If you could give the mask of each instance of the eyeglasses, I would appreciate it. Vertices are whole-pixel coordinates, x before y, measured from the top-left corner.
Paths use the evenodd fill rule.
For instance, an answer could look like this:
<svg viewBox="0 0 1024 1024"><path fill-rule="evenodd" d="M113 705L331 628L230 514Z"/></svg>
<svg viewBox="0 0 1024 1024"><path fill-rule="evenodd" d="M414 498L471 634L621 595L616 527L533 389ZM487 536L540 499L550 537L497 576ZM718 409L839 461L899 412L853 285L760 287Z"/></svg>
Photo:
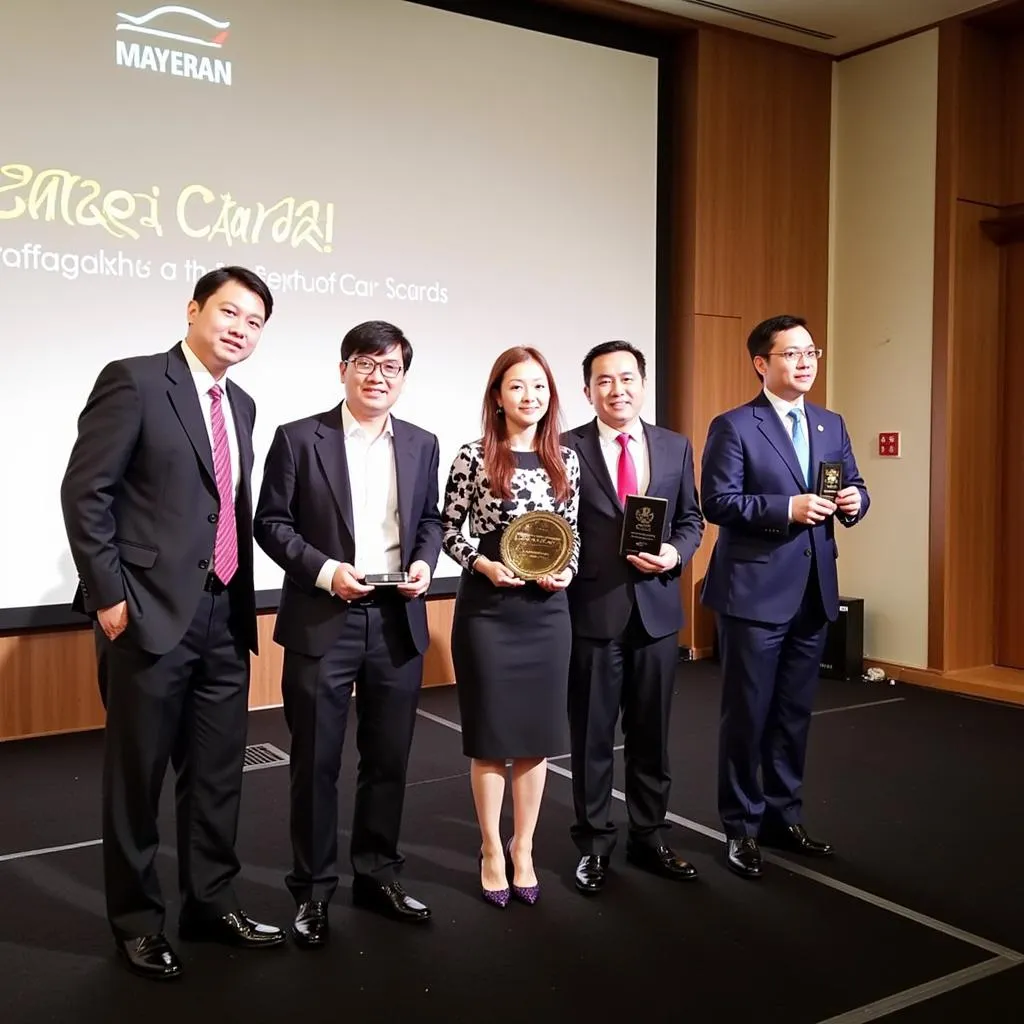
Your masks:
<svg viewBox="0 0 1024 1024"><path fill-rule="evenodd" d="M361 376L370 376L378 367L384 377L390 379L397 378L402 372L404 368L403 363L395 360L379 361L366 356L354 356L345 361Z"/></svg>
<svg viewBox="0 0 1024 1024"><path fill-rule="evenodd" d="M815 362L823 357L823 350L819 348L812 349L788 349L778 352L761 353L762 357L766 359L772 356L780 356L786 363L793 364L797 363L802 356L808 362Z"/></svg>

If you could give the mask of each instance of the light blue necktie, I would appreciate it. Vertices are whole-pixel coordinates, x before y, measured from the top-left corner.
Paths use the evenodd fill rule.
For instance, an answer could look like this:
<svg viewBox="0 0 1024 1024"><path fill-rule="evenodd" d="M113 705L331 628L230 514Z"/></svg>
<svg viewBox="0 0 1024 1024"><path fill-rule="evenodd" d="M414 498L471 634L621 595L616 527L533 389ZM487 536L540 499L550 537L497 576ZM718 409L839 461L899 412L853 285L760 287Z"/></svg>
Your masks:
<svg viewBox="0 0 1024 1024"><path fill-rule="evenodd" d="M809 450L808 439L803 426L803 419L800 413L795 408L787 413L792 422L791 434L795 450L803 473L805 484L810 487L809 466Z"/></svg>

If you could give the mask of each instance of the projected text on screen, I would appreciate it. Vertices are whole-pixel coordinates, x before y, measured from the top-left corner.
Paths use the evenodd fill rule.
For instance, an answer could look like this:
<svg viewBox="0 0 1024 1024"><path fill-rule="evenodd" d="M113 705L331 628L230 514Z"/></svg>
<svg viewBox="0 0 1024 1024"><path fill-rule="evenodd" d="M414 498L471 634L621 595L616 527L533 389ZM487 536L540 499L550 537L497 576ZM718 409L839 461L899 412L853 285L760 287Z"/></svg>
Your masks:
<svg viewBox="0 0 1024 1024"><path fill-rule="evenodd" d="M0 166L0 220L30 219L51 222L59 220L72 227L101 227L116 238L139 239L144 231L160 237L164 234L160 186L154 185L145 193L116 188L105 191L97 180L54 167L37 172L26 164L12 163ZM173 223L187 237L211 242L256 244L266 240L296 248L305 244L320 252L331 252L333 243L335 203L284 197L269 205L260 202L243 206L228 192L218 194L203 184L189 184L178 190L173 206Z"/></svg>

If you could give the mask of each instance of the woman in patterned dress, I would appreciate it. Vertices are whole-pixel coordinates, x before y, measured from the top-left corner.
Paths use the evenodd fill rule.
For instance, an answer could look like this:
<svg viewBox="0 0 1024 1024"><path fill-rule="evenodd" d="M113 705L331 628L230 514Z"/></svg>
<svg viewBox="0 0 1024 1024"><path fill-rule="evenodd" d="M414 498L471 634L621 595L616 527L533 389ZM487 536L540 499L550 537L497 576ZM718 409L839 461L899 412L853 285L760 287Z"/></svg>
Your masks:
<svg viewBox="0 0 1024 1024"><path fill-rule="evenodd" d="M579 563L578 536L567 569L532 582L521 579L500 560L502 531L517 517L531 510L546 510L563 516L576 532L580 471L576 453L559 444L559 400L547 362L535 348L514 347L501 354L491 370L483 403L483 438L462 446L454 460L444 494L444 550L463 567L453 621L452 649L462 723L464 752L471 760L471 786L482 839L480 859L482 895L488 902L503 908L511 896L533 904L540 892L531 854L546 774L546 758L566 751L566 701L571 632L566 589ZM499 833L507 760L511 760L514 833L504 847ZM461 532L467 519L476 547Z"/></svg>

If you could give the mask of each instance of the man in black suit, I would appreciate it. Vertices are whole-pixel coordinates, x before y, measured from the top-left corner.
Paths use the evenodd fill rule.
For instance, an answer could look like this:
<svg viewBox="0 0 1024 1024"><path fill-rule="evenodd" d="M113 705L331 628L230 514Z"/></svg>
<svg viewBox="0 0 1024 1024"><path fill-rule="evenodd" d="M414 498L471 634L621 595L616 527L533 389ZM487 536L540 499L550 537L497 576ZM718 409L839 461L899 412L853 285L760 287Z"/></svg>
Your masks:
<svg viewBox="0 0 1024 1024"><path fill-rule="evenodd" d="M563 441L581 457L581 495L579 517L581 556L579 572L569 589L573 634L569 692L569 708L575 823L570 830L581 856L574 877L579 891L594 895L603 889L617 830L611 819L615 728L621 708L624 738L625 794L629 825L627 860L671 880L695 879L696 868L676 855L662 840L670 787L667 736L678 651L677 632L684 625L678 578L699 545L705 527L695 489L692 447L684 436L640 420L646 373L644 354L624 341L612 341L594 347L583 362L585 391L597 418L564 434ZM625 495L644 494L667 499L664 539L658 554L619 555Z"/></svg>
<svg viewBox="0 0 1024 1024"><path fill-rule="evenodd" d="M155 864L158 845L157 813L162 781L172 754L175 768L181 939L215 939L246 947L277 946L285 937L280 929L254 922L241 910L232 882L240 867L235 851L248 709L249 652L257 649L251 530L254 400L225 375L252 354L273 308L266 283L246 268L223 267L200 278L187 308L188 333L170 352L113 361L102 370L78 422L78 434L61 487L64 521L80 582L72 607L94 617L101 691L107 711L103 784L103 847L107 910L118 952L132 971L157 980L178 977L182 965L164 935L165 910Z"/></svg>
<svg viewBox="0 0 1024 1024"><path fill-rule="evenodd" d="M438 505L438 440L433 434L391 416L412 361L412 347L399 328L378 320L355 326L342 340L340 372L345 401L328 411L278 427L269 452L255 519L255 541L286 571L274 637L285 649L282 686L285 715L291 732L291 832L294 861L286 882L298 907L292 934L301 948L321 947L329 940L328 904L337 886L338 777L350 701L355 687L359 765L350 851L354 903L402 921L429 920L429 907L406 894L397 877L404 859L397 851L408 761L422 677L422 656L429 642L424 599L440 550L442 529Z"/></svg>

